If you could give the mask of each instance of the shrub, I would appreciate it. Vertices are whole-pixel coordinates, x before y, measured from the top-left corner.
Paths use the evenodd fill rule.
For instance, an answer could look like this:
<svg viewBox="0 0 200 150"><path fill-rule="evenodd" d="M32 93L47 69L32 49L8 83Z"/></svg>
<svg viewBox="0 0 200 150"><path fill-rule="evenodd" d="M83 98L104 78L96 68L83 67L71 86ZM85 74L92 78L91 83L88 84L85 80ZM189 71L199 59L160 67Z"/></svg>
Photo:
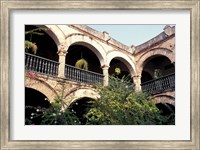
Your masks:
<svg viewBox="0 0 200 150"><path fill-rule="evenodd" d="M56 101L50 104L52 105L48 108L42 108L38 107L26 106L26 110L28 109L30 110L31 108L32 112L30 116L26 117L25 122L25 124L31 125L29 124L47 125L79 125L80 123L79 119L73 111L74 110L64 109L63 111L62 104L62 100L58 98L54 100Z"/></svg>
<svg viewBox="0 0 200 150"><path fill-rule="evenodd" d="M160 111L159 110L150 96L145 93L139 92L135 92L133 88L132 83L128 82L125 78L120 79L112 77L110 79L110 84L107 86L98 85L97 88L99 89L100 97L97 101L93 102L93 106L85 116L87 119L87 123L85 124L104 125L158 125L163 124L167 122L167 118L161 115Z"/></svg>

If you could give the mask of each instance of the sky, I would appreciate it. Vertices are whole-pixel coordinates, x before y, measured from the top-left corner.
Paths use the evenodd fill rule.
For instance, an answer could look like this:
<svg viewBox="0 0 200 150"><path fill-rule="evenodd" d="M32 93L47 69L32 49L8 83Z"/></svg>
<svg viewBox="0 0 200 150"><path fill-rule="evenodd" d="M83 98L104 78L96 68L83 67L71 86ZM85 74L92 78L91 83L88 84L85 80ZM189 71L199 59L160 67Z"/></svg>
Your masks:
<svg viewBox="0 0 200 150"><path fill-rule="evenodd" d="M164 29L165 25L87 25L90 27L96 30L101 32L105 31L108 32L111 37L120 42L128 46L134 45L136 46L141 44L149 40L157 35L162 32L163 32L163 27Z"/></svg>

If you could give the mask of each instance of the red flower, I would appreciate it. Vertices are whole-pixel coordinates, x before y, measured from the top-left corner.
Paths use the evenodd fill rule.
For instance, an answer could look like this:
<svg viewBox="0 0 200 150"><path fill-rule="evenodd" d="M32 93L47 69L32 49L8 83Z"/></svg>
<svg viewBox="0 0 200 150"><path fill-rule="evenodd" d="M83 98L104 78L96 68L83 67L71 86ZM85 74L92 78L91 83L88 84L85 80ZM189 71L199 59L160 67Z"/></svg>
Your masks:
<svg viewBox="0 0 200 150"><path fill-rule="evenodd" d="M35 79L36 78L36 74L30 71L28 73L27 71L27 75L32 79Z"/></svg>

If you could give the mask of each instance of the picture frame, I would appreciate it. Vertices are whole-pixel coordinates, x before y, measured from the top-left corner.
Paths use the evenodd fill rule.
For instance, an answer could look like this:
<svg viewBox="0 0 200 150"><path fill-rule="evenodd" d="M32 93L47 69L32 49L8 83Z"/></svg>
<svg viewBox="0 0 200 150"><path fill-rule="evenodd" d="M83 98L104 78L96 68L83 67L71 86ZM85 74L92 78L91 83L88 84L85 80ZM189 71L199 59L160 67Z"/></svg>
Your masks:
<svg viewBox="0 0 200 150"><path fill-rule="evenodd" d="M1 149L196 149L194 150L200 149L199 140L200 133L199 114L199 97L200 90L199 85L199 60L200 33L199 29L200 25L200 17L199 8L200 10L199 0L193 1L184 0L182 1L26 1L17 0L13 1L1 1L1 56L1 99L0 103L1 107L1 122L0 126L1 130ZM11 88L10 77L10 65L9 61L10 57L10 26L9 22L10 16L10 12L16 9L21 10L32 9L59 10L68 9L79 10L81 9L88 10L105 9L103 10L120 9L125 9L129 10L133 9L148 10L178 10L185 9L190 10L191 22L190 21L191 29L191 44L190 42L191 48L190 52L191 54L191 73L190 71L191 77L190 82L191 90L190 88L191 97L190 101L191 107L191 112L190 116L191 120L190 127L191 125L191 139L187 141L169 141L171 140L163 141L143 141L145 140L133 141L124 140L120 141L116 140L115 141L103 140L98 141L86 140L72 140L64 141L60 140L54 141L45 141L41 140L37 141L18 141L10 140L10 99L11 97L10 92Z"/></svg>

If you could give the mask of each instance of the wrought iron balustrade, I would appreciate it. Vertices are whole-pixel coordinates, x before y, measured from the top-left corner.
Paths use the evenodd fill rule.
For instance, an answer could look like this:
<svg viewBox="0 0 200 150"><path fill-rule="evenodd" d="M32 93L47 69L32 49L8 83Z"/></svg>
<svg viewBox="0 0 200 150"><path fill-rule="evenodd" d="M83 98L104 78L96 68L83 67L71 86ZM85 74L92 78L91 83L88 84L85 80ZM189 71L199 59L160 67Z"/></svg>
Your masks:
<svg viewBox="0 0 200 150"><path fill-rule="evenodd" d="M151 94L155 94L158 93L171 89L175 89L175 73L171 74L170 74L157 79L148 81L141 84L142 90Z"/></svg>
<svg viewBox="0 0 200 150"><path fill-rule="evenodd" d="M34 55L27 53L25 53L25 69L28 70L33 71L39 73L45 74L53 76L57 76L58 74L58 69L59 63L55 61L54 61L44 58Z"/></svg>
<svg viewBox="0 0 200 150"><path fill-rule="evenodd" d="M101 74L90 71L85 70L77 68L73 66L69 65L66 64L65 67L65 78L69 80L78 82L90 84L99 83L103 83L103 79L105 77Z"/></svg>

